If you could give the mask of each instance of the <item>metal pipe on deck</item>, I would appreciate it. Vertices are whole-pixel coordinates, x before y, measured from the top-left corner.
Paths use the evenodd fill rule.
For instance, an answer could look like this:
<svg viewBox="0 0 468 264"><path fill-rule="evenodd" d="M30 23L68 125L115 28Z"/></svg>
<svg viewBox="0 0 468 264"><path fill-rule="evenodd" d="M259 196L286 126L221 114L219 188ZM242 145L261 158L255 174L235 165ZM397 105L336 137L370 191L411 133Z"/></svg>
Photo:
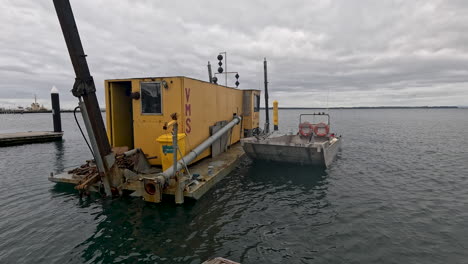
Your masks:
<svg viewBox="0 0 468 264"><path fill-rule="evenodd" d="M173 169L174 173L173 176L176 177L177 168L176 166L178 159L178 124L176 121L175 124L173 126L173 134L172 138L173 144Z"/></svg>
<svg viewBox="0 0 468 264"><path fill-rule="evenodd" d="M173 143L173 175L172 175L176 180L177 184L175 194L175 200L176 204L182 204L184 200L183 193L183 192L185 188L185 184L184 183L185 179L182 175L178 175L177 163L178 157L178 125L176 117L175 118L175 122L173 126L173 132L172 130L173 135L172 139Z"/></svg>
<svg viewBox="0 0 468 264"><path fill-rule="evenodd" d="M264 59L264 80L265 98L265 126L264 131L265 133L269 133L270 126L269 119L269 115L268 90L267 70L267 62L265 57Z"/></svg>
<svg viewBox="0 0 468 264"><path fill-rule="evenodd" d="M212 76L212 71L210 62L208 60L208 66L207 64L209 78L209 82L212 83L213 83Z"/></svg>
<svg viewBox="0 0 468 264"><path fill-rule="evenodd" d="M213 144L217 140L226 133L230 131L230 129L236 125L241 122L242 118L239 116L234 116L233 120L226 125L195 148L188 154L175 163L174 166L161 173L167 179L176 174L176 172L184 168L184 164L188 164L194 160L201 153ZM182 204L184 201L184 197L183 193L185 188L185 178L180 175L176 177L177 183L175 194L175 204ZM174 153L175 158L177 153Z"/></svg>
<svg viewBox="0 0 468 264"><path fill-rule="evenodd" d="M175 171L178 171L184 168L184 164L188 164L194 160L197 156L213 144L217 140L223 135L229 131L234 126L241 122L242 118L239 116L234 116L233 120L219 130L191 151L177 162L175 166L171 167L160 174L167 179L174 175Z"/></svg>

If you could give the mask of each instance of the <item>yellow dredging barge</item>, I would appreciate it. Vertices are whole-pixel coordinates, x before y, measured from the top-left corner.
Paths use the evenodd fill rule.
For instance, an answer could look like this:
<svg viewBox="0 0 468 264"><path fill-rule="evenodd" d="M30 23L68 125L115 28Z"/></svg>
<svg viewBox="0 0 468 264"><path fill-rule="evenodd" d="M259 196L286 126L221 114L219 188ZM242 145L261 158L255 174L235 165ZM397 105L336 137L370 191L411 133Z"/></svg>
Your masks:
<svg viewBox="0 0 468 264"><path fill-rule="evenodd" d="M139 196L150 202L160 202L163 194L178 194L177 202L183 202L181 195L197 199L203 195L207 190L231 171L244 153L238 141L245 136L249 136L259 128L259 112L260 90L242 90L184 77L154 77L112 80L105 80L107 135L115 156L116 166L107 175L111 190L115 195L127 192L134 196ZM49 177L50 181L76 184L78 189L99 191L101 183L97 166L89 164L82 168ZM177 153L177 167L174 171L174 152ZM175 134L177 141L173 141Z"/></svg>
<svg viewBox="0 0 468 264"><path fill-rule="evenodd" d="M78 168L48 177L51 182L74 184L76 189L82 192L96 191L111 196L129 195L140 197L149 202L161 202L163 194L175 195L175 203L184 203L184 197L199 198L211 187L234 169L239 159L244 153L239 142L241 138L251 136L259 132L260 90L245 90L217 85L209 67L210 80L206 82L186 77L157 77L105 80L107 131L102 119L93 78L90 73L70 4L68 0L54 0L54 4L76 76L72 92L79 101L78 107L82 116L89 139L88 145L94 158ZM220 54L218 60L223 58Z"/></svg>

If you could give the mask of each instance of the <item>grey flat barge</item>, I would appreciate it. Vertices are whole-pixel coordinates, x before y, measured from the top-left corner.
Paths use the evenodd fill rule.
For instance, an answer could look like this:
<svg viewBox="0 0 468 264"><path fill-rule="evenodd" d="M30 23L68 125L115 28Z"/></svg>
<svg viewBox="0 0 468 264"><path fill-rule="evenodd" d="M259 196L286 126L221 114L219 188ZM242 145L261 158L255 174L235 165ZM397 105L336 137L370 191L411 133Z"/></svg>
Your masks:
<svg viewBox="0 0 468 264"><path fill-rule="evenodd" d="M341 146L341 138L321 138L317 139L313 142L309 142L297 135L283 135L279 136L268 137L263 139L254 137L243 139L242 143L244 150L249 157L254 160L262 160L270 162L287 163L294 163L302 165L312 165L328 167L334 160Z"/></svg>
<svg viewBox="0 0 468 264"><path fill-rule="evenodd" d="M329 134L329 114L320 113L318 114L309 114L313 116L325 116L328 120L328 124L324 123L319 123L315 124L307 122L302 122L302 118L304 114L300 116L299 132L295 135L281 134L277 132L261 136L257 136L241 139L242 146L247 156L254 160L261 160L269 162L286 163L290 163L302 165L309 165L329 167L335 159L341 147L341 137L336 137L333 133Z"/></svg>

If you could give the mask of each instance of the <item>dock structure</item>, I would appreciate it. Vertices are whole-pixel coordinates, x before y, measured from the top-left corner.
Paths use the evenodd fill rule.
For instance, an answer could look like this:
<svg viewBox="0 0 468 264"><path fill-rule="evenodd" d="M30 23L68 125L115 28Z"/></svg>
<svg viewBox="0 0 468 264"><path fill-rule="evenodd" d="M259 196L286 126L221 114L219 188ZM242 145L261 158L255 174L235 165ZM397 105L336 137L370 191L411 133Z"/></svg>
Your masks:
<svg viewBox="0 0 468 264"><path fill-rule="evenodd" d="M186 186L183 193L184 197L196 200L200 199L208 190L234 170L239 163L241 159L245 154L240 143L236 143L227 151L222 153L215 157L205 159L193 165L189 168L192 175L198 175L197 179ZM150 178L158 174L139 174L129 179L120 187L124 190L132 192L129 196L138 197L145 197L145 189L141 187L141 183L146 178ZM66 184L70 184L78 186L83 182L85 176L67 172L64 172L60 174L51 174L48 179L52 182ZM168 186L170 187L163 190L162 194L172 196L176 195L176 186ZM99 189L98 182L88 190L94 191Z"/></svg>
<svg viewBox="0 0 468 264"><path fill-rule="evenodd" d="M0 147L25 144L39 143L62 140L63 134L61 123L60 110L60 104L59 93L56 87L54 86L51 91L52 111L51 111L53 119L53 127L54 131L35 131L21 132L0 134ZM39 105L36 101L33 105Z"/></svg>
<svg viewBox="0 0 468 264"><path fill-rule="evenodd" d="M205 159L193 165L189 168L192 175L200 175L195 182L193 182L187 186L184 191L184 197L199 200L207 191L233 171L239 163L241 158L245 155L240 143L236 143L227 151L222 153L215 157ZM176 196L176 187L171 186L165 189L163 193L169 195Z"/></svg>
<svg viewBox="0 0 468 264"><path fill-rule="evenodd" d="M47 142L61 140L64 132L35 132L31 131L29 132L24 132L10 133L0 134L0 147L16 145Z"/></svg>

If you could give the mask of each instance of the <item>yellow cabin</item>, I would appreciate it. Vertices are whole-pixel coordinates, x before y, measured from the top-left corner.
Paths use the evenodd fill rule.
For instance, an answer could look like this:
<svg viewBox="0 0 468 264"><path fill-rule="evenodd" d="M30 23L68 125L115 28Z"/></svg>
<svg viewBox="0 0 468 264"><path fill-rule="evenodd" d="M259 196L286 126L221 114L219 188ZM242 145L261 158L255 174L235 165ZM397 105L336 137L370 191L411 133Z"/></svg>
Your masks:
<svg viewBox="0 0 468 264"><path fill-rule="evenodd" d="M178 139L183 141L185 154L207 139L216 127L232 120L233 115L239 115L243 117L241 125L235 126L226 140L226 147L239 141L241 137L251 136L259 127L260 90L240 90L186 77L153 77L147 78L105 80L105 88L107 120L107 131L110 142L113 147L141 148L152 165L161 165L163 156L161 143L157 139L170 131L163 130L164 123L171 121L171 113L178 113L179 133L186 134ZM196 161L211 155L216 146L212 146L197 157Z"/></svg>

